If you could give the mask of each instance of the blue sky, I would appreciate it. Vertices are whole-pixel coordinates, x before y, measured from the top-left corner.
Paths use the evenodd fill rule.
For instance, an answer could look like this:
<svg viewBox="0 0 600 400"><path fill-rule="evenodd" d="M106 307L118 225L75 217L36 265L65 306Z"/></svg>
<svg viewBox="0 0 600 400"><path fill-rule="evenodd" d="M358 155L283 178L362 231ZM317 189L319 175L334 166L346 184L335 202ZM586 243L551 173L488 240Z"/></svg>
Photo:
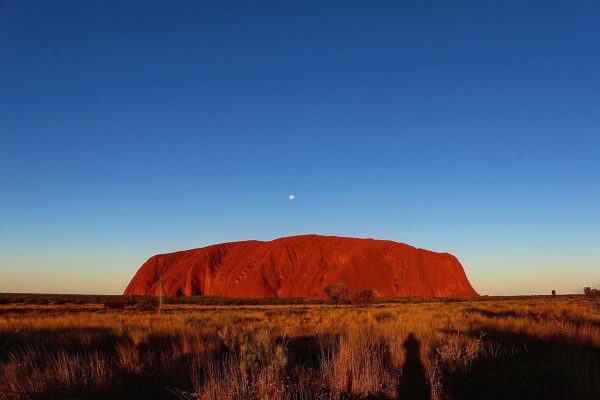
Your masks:
<svg viewBox="0 0 600 400"><path fill-rule="evenodd" d="M0 3L0 292L120 293L138 268L150 255L226 241L264 239L306 233L390 239L458 256L475 288L482 294L521 294L577 291L600 280L600 4L594 1L418 2L264 2L146 2L6 1Z"/></svg>

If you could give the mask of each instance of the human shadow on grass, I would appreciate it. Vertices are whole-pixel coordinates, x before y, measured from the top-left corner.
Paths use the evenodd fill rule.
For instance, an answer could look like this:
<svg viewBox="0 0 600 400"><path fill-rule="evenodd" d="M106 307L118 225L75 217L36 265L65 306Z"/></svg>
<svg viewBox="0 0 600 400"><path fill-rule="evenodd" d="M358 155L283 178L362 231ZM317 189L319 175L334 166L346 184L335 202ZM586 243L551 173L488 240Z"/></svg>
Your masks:
<svg viewBox="0 0 600 400"><path fill-rule="evenodd" d="M429 383L425 372L425 368L421 361L420 347L420 343L411 332L403 344L405 355L405 361L402 367L402 375L397 389L398 399L409 400L431 400Z"/></svg>
<svg viewBox="0 0 600 400"><path fill-rule="evenodd" d="M353 393L352 373L348 375L347 388L339 397L340 400L389 400L393 399L412 400L431 400L430 389L424 366L421 360L421 344L411 332L403 344L405 355L405 361L402 367L402 374L398 377L397 396L391 397L382 393L373 393L369 395L360 395ZM319 341L317 337L300 337L288 341L288 349L295 364L308 369L308 371L318 369L321 361L321 354ZM386 365L391 366L391 356L387 346L383 345L375 351L381 352ZM331 392L326 388L320 394L326 397ZM332 337L328 340L338 341L338 337Z"/></svg>

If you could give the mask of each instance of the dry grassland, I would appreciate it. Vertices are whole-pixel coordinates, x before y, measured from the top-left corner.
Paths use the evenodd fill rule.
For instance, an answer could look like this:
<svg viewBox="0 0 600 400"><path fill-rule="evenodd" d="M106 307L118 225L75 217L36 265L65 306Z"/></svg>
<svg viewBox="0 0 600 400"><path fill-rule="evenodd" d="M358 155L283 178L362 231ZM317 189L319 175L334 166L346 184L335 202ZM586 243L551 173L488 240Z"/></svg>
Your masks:
<svg viewBox="0 0 600 400"><path fill-rule="evenodd" d="M600 314L581 296L461 301L455 302L383 303L360 307L347 305L336 308L328 304L288 305L212 306L188 304L167 304L160 314L148 307L142 309L125 305L120 310L101 304L30 304L5 302L0 308L0 399L76 398L115 399L375 399L600 399Z"/></svg>

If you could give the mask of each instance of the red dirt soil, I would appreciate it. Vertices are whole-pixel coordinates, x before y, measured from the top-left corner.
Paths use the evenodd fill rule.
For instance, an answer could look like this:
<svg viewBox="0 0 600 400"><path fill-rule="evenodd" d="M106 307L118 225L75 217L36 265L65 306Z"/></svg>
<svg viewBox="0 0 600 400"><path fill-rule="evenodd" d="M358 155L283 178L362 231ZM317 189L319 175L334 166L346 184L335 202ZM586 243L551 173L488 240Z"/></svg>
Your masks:
<svg viewBox="0 0 600 400"><path fill-rule="evenodd" d="M293 297L326 298L324 289L329 283L340 282L347 283L352 292L364 289L373 289L378 297L478 297L469 282L459 261L451 254L434 252L391 241L314 235L303 235L277 239L272 241L244 241L219 244L197 249L153 256L143 264L124 292L125 295L159 295L161 288L164 296L183 296L206 295L248 298L275 297Z"/></svg>

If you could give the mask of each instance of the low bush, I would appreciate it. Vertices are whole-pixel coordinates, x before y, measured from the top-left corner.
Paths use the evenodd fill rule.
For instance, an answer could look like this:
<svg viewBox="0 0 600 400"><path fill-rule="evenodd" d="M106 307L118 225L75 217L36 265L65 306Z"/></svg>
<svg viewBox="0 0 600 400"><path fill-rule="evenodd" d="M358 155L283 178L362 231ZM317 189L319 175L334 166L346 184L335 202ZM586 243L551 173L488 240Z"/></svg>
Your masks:
<svg viewBox="0 0 600 400"><path fill-rule="evenodd" d="M585 287L584 290L584 295L589 298L596 298L600 297L600 289L596 288L589 287Z"/></svg>
<svg viewBox="0 0 600 400"><path fill-rule="evenodd" d="M120 310L122 310L132 306L133 302L130 300L126 298L120 298L116 299L110 299L106 300L102 303L104 307L111 309Z"/></svg>
<svg viewBox="0 0 600 400"><path fill-rule="evenodd" d="M192 316L189 316L185 318L184 323L188 326L195 328L203 328L207 326L209 322L205 319Z"/></svg>
<svg viewBox="0 0 600 400"><path fill-rule="evenodd" d="M137 301L134 307L136 310L143 311L154 311L158 310L160 304L159 303L159 299L155 297L146 297Z"/></svg>
<svg viewBox="0 0 600 400"><path fill-rule="evenodd" d="M278 316L288 316L303 315L307 313L309 309L303 308L290 308L286 309L280 309L268 310L264 312L265 316L269 317Z"/></svg>
<svg viewBox="0 0 600 400"><path fill-rule="evenodd" d="M352 300L353 303L361 306L365 306L372 303L374 301L375 297L375 293L373 290L369 289L364 289L366 290L362 290L355 293Z"/></svg>
<svg viewBox="0 0 600 400"><path fill-rule="evenodd" d="M382 323L392 321L396 319L396 315L388 311L384 311L377 313L374 315L374 319L378 322Z"/></svg>

